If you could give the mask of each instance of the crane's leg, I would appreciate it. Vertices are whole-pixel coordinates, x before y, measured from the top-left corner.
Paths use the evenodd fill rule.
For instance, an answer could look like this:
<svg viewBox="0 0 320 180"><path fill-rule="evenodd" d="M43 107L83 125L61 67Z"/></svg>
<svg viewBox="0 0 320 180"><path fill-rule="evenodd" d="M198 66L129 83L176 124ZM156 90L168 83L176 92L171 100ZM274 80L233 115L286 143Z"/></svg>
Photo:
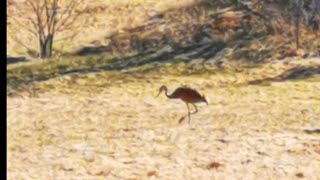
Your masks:
<svg viewBox="0 0 320 180"><path fill-rule="evenodd" d="M191 104L194 106L195 110L195 111L190 114L196 114L198 111L197 106L195 104Z"/></svg>
<svg viewBox="0 0 320 180"><path fill-rule="evenodd" d="M191 119L190 116L190 111L188 103L186 103L188 110L188 123L190 124Z"/></svg>

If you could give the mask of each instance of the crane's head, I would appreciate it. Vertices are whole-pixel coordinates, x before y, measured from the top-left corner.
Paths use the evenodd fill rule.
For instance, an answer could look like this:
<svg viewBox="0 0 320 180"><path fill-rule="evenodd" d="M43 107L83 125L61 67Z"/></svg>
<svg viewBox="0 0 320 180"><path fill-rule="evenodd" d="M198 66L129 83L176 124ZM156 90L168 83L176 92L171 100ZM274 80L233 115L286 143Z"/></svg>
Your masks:
<svg viewBox="0 0 320 180"><path fill-rule="evenodd" d="M163 91L167 91L167 87L163 85L162 85L159 90L159 92L157 96L155 97L158 97L161 93Z"/></svg>

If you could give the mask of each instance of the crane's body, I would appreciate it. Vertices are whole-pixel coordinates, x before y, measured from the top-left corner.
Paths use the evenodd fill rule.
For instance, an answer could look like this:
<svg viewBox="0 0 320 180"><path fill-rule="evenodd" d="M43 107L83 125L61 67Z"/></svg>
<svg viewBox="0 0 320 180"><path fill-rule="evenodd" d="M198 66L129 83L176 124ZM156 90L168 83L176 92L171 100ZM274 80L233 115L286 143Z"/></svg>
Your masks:
<svg viewBox="0 0 320 180"><path fill-rule="evenodd" d="M196 90L186 87L181 87L177 88L174 92L169 95L168 92L168 90L166 86L161 86L159 90L159 94L156 96L159 96L162 91L165 91L165 95L170 99L180 99L186 103L188 110L188 114L189 122L188 120L189 124L191 119L189 115L194 114L198 112L197 107L195 104L195 103L199 103L203 102L207 104L208 106L208 103L204 96L201 96ZM195 112L191 113L190 114L189 103L193 105L195 108ZM183 120L182 118L181 122Z"/></svg>

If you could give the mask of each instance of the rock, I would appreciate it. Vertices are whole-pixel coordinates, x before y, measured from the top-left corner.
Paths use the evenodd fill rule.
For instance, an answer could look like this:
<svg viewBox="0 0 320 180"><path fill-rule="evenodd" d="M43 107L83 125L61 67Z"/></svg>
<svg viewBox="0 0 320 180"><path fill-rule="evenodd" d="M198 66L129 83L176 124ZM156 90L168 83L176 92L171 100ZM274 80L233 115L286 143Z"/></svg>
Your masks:
<svg viewBox="0 0 320 180"><path fill-rule="evenodd" d="M165 46L158 51L157 53L161 54L167 52L172 52L173 50L173 48L171 46L167 45Z"/></svg>
<svg viewBox="0 0 320 180"><path fill-rule="evenodd" d="M197 59L193 60L190 62L189 63L190 66L194 66L203 65L204 61L204 59L202 58Z"/></svg>
<svg viewBox="0 0 320 180"><path fill-rule="evenodd" d="M90 151L84 151L83 155L84 159L88 162L93 162L95 159L94 154Z"/></svg>
<svg viewBox="0 0 320 180"><path fill-rule="evenodd" d="M214 57L214 59L219 59L227 57L231 55L234 50L233 48L225 48L223 49L217 53Z"/></svg>
<svg viewBox="0 0 320 180"><path fill-rule="evenodd" d="M227 59L227 57L231 55L233 51L233 49L231 48L225 48L223 49L216 54L213 58L211 58L205 62L205 65L218 65L216 66L221 67L220 65L223 65L224 63Z"/></svg>

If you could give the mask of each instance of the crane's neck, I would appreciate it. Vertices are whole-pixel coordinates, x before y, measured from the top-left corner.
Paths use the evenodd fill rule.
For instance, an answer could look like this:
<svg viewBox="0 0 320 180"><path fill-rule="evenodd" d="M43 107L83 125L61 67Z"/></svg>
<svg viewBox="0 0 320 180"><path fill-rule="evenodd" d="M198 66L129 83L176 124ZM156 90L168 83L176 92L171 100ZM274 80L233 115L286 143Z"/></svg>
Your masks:
<svg viewBox="0 0 320 180"><path fill-rule="evenodd" d="M173 96L168 94L168 89L167 88L163 91L165 91L165 95L169 98L171 99L172 97Z"/></svg>

